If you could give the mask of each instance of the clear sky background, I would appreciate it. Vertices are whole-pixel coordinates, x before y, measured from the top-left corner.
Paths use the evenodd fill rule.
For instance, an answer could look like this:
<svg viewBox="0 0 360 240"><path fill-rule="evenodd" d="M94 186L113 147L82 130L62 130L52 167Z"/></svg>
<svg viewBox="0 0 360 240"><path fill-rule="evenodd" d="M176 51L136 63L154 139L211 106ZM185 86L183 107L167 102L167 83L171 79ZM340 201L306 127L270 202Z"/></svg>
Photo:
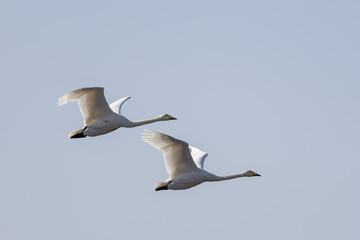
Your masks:
<svg viewBox="0 0 360 240"><path fill-rule="evenodd" d="M206 239L360 239L360 210L359 172L360 168L360 69L360 1L75 1L14 1L3 0L0 4L1 149L0 154L0 240L27 240ZM204 169L219 175L233 174L250 169L262 174L261 178L247 178L215 183L206 183L185 191L153 191L154 185L168 178L161 152L139 140L144 128L167 133L209 153ZM131 96L121 110L131 120L145 119L167 113L177 117L177 121L162 122L131 129L120 129L107 135L91 138L70 140L66 137L71 130L81 128L83 121L76 102L57 107L57 97L75 89L103 85L109 103L125 96Z"/></svg>

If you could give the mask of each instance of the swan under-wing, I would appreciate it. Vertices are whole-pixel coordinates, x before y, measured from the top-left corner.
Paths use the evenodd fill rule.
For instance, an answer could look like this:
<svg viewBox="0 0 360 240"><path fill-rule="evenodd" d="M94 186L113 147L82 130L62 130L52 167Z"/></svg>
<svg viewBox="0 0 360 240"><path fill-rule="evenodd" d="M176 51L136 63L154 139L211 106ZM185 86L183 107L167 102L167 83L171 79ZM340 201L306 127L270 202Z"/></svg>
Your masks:
<svg viewBox="0 0 360 240"><path fill-rule="evenodd" d="M84 88L73 91L66 94L59 98L58 105L63 105L69 102L77 100L79 107L84 119L84 125L86 126L94 122L105 118L113 113L106 100L104 94L104 88L100 87L95 87L91 88Z"/></svg>
<svg viewBox="0 0 360 240"><path fill-rule="evenodd" d="M197 167L194 162L189 151L189 147L187 143L167 135L163 134L153 131L148 130L144 130L144 133L141 139L146 142L152 146L163 152L165 163L166 168L171 178L176 178L176 177L188 172L193 171L197 169Z"/></svg>

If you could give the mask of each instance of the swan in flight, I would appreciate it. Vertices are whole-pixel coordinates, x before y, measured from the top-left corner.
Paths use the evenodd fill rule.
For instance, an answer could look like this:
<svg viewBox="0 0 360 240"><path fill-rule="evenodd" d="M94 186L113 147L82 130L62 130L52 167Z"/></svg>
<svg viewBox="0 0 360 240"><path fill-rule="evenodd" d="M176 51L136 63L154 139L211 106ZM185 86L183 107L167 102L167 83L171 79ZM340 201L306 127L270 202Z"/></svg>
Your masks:
<svg viewBox="0 0 360 240"><path fill-rule="evenodd" d="M234 178L260 176L262 176L250 170L237 174L225 176L218 176L208 172L203 169L204 161L208 154L194 147L189 146L186 142L176 139L172 137L155 131L145 130L141 139L162 152L165 160L166 169L170 176L165 182L158 183L155 187L155 191L164 190L177 190L188 189L204 182L220 181L232 179Z"/></svg>
<svg viewBox="0 0 360 240"><path fill-rule="evenodd" d="M138 121L130 121L121 114L121 107L125 101L131 97L125 97L120 99L109 105L106 100L104 94L104 88L100 87L93 87L91 88L83 88L67 93L58 99L58 105L63 105L71 101L77 100L79 105L80 110L84 119L84 128L70 132L69 138L83 138L87 136L96 136L106 134L119 128L122 127L130 128L159 121L175 120L177 119L167 114L163 114L157 117L150 119Z"/></svg>

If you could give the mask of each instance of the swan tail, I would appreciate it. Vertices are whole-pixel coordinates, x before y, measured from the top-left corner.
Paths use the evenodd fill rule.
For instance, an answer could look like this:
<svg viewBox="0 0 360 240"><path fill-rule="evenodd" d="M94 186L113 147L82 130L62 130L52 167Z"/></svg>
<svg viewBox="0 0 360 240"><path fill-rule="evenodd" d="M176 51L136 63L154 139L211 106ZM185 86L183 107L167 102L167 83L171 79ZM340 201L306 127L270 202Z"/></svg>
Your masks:
<svg viewBox="0 0 360 240"><path fill-rule="evenodd" d="M84 135L84 131L86 128L85 126L85 128L77 130L75 130L69 133L69 139L76 138L85 138L86 136Z"/></svg>

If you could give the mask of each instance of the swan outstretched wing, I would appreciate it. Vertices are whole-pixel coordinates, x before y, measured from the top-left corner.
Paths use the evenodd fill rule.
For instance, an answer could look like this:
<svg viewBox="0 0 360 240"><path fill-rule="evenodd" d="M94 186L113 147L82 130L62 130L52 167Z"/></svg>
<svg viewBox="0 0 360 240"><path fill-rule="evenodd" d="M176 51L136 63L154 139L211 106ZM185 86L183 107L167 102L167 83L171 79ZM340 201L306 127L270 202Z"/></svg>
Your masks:
<svg viewBox="0 0 360 240"><path fill-rule="evenodd" d="M190 146L189 145L190 152L193 159L195 163L198 168L203 169L205 158L209 155L205 152L204 152L197 148Z"/></svg>
<svg viewBox="0 0 360 240"><path fill-rule="evenodd" d="M142 136L142 140L159 150L163 152L166 167L167 171L172 179L185 173L192 171L197 170L197 167L194 162L192 158L189 150L189 146L186 142L176 139L172 137L155 131L145 130Z"/></svg>
<svg viewBox="0 0 360 240"><path fill-rule="evenodd" d="M132 97L127 96L127 97L122 98L114 102L109 105L113 112L120 114L121 114L121 108L123 104L126 100L130 99Z"/></svg>
<svg viewBox="0 0 360 240"><path fill-rule="evenodd" d="M104 89L101 87L94 87L92 88L84 88L73 91L66 94L59 98L58 105L63 105L71 101L77 100L79 105L80 110L84 118L84 125L88 125L113 113L106 100L104 94Z"/></svg>

